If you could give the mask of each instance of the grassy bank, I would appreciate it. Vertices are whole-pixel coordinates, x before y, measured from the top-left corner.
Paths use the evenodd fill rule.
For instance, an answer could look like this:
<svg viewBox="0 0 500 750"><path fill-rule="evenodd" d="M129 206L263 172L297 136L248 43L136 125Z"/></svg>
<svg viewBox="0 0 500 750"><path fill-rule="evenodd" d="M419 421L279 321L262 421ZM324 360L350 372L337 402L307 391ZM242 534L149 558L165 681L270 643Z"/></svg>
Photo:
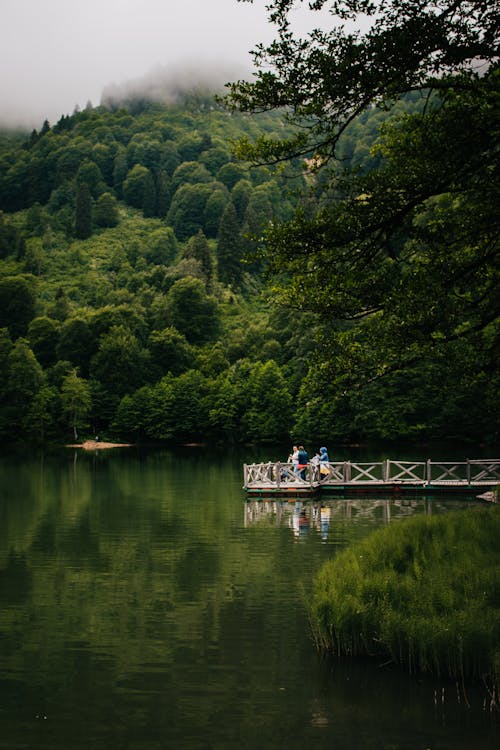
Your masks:
<svg viewBox="0 0 500 750"><path fill-rule="evenodd" d="M414 672L423 671L464 681L484 679L491 685L499 685L500 671L500 506L482 507L454 512L436 517L415 517L402 523L388 526L374 533L362 542L346 550L324 565L315 580L311 609L311 620L314 634L319 647L339 655L374 655L399 664Z"/></svg>

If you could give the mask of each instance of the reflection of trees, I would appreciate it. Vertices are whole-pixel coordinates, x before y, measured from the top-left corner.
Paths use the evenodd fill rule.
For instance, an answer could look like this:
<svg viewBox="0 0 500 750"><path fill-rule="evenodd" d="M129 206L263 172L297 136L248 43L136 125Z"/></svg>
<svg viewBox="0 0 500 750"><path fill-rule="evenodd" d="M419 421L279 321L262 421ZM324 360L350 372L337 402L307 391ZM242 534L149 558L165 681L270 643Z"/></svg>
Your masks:
<svg viewBox="0 0 500 750"><path fill-rule="evenodd" d="M9 596L2 599L11 605L0 612L0 630L8 632L20 618L25 624L24 643L36 659L47 665L61 657L70 644L80 643L86 649L112 655L115 675L142 669L144 662L173 663L178 642L201 649L204 636L217 641L223 608L238 599L238 593L250 576L245 545L230 543L232 520L240 516L231 482L221 495L221 465L206 463L201 472L196 472L196 459L182 461L166 454L143 461L109 460L103 456L79 454L75 466L70 453L62 463L46 461L46 468L29 463L29 470L23 469L20 487L16 469L1 466L3 488L11 488L12 502L2 503L3 523L0 532L0 586L9 578L9 586L24 592L16 601ZM22 655L14 649L9 658L15 661ZM16 551L8 555L14 543Z"/></svg>

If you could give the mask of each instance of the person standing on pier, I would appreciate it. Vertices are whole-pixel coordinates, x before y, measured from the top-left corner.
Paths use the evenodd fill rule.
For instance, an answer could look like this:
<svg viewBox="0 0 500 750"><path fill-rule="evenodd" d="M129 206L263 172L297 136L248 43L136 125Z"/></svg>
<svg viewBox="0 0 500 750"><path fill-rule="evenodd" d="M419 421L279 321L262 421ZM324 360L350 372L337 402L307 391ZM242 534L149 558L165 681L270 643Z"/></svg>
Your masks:
<svg viewBox="0 0 500 750"><path fill-rule="evenodd" d="M292 448L292 452L288 458L288 463L292 463L293 469L293 473L298 476L299 452L298 448L295 444Z"/></svg>
<svg viewBox="0 0 500 750"><path fill-rule="evenodd" d="M307 464L309 459L308 454L304 447L305 446L300 445L298 449L298 465L299 475L301 479L306 480L306 470Z"/></svg>
<svg viewBox="0 0 500 750"><path fill-rule="evenodd" d="M330 461L327 449L326 447L321 447L319 456L320 470L321 475L325 476L330 473L329 463Z"/></svg>

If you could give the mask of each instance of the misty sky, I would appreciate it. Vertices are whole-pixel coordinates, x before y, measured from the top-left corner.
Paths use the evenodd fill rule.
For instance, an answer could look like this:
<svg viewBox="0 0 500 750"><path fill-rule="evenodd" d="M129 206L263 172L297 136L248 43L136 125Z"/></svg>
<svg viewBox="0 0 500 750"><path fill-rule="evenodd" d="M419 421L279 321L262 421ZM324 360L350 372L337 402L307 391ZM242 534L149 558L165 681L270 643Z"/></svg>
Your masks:
<svg viewBox="0 0 500 750"><path fill-rule="evenodd" d="M161 72L176 76L187 70L195 79L199 74L205 82L210 72L219 83L248 75L252 64L249 52L258 42L269 42L273 36L273 29L267 22L265 7L267 0L255 0L253 4L234 0L80 0L0 0L0 85L0 123L40 128L45 118L53 125L62 114L71 114L77 104L82 109L89 100L95 106L100 103L103 90L112 85L122 86L128 82ZM304 31L318 23L318 14L310 14L304 9L297 13L297 27Z"/></svg>

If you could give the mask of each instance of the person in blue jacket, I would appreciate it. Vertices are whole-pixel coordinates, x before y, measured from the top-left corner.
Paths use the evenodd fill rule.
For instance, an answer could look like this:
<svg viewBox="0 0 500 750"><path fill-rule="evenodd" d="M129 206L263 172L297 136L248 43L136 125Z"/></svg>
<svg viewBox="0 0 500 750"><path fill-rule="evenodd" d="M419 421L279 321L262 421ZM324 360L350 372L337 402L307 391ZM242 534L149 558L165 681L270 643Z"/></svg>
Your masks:
<svg viewBox="0 0 500 750"><path fill-rule="evenodd" d="M306 467L309 459L308 454L304 447L305 446L300 445L298 449L298 465L299 475L301 479L306 480Z"/></svg>
<svg viewBox="0 0 500 750"><path fill-rule="evenodd" d="M325 476L330 473L329 463L329 459L328 452L326 447L321 447L319 455L320 469L320 474Z"/></svg>

